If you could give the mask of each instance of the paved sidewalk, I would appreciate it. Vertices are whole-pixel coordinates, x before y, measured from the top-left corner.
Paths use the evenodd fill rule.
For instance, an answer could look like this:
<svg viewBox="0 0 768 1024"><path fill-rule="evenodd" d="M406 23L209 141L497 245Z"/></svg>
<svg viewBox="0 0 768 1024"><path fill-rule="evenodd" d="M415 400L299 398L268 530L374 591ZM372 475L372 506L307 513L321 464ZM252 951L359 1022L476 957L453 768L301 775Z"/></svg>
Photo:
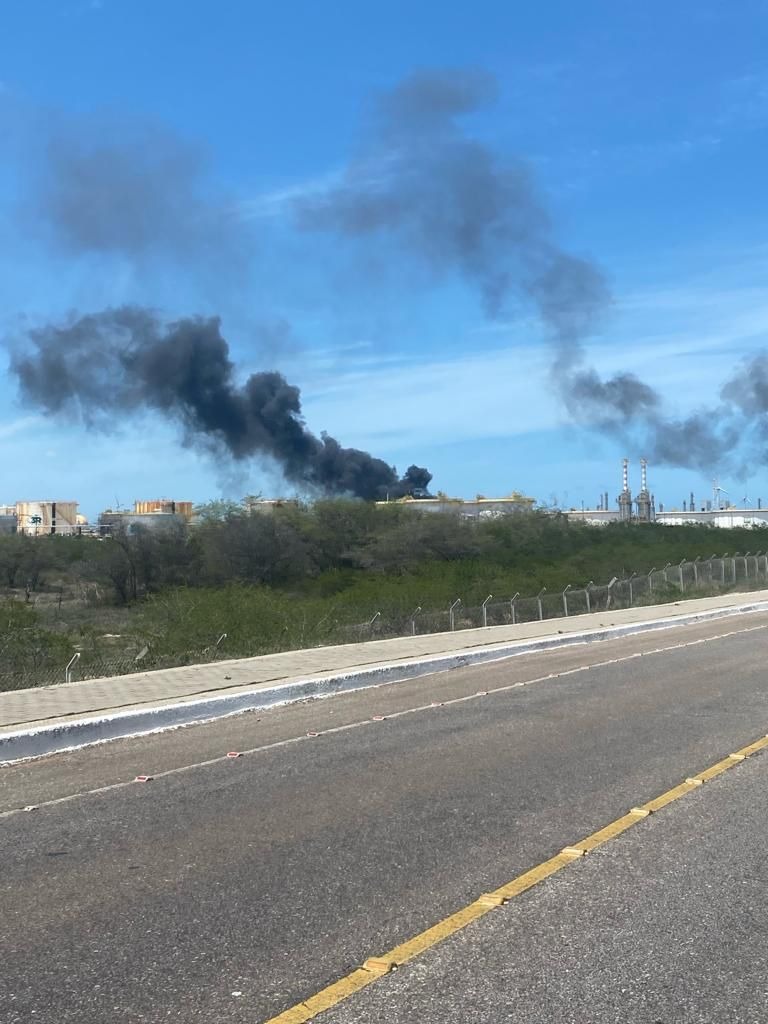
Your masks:
<svg viewBox="0 0 768 1024"><path fill-rule="evenodd" d="M671 604L596 613L515 625L471 629L277 653L264 656L148 672L0 693L0 732L58 722L85 715L152 706L157 708L183 699L232 694L302 678L317 678L386 664L413 661L417 659L556 636L583 633L607 627L658 621L675 616L709 612L768 601L768 591L763 590L676 602Z"/></svg>

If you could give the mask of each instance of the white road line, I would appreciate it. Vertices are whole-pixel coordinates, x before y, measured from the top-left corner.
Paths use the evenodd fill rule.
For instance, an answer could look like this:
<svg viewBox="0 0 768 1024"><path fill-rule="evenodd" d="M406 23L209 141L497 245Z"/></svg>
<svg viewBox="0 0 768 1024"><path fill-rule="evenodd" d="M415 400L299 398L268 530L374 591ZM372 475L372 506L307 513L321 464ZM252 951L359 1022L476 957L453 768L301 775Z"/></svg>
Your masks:
<svg viewBox="0 0 768 1024"><path fill-rule="evenodd" d="M637 652L621 657L609 659L528 679L459 697L450 698L438 703L426 704L388 713L383 717L388 720L465 702L511 691L526 686L629 661L636 658L662 654L768 628L767 624L731 631L713 636L653 649L645 652ZM137 783L132 779L56 798L33 805L9 809L0 813L0 820L24 813L61 805L86 797L99 795L130 787ZM218 757L154 773L150 785L161 779L212 766L232 759L226 753ZM237 760L312 739L316 737L305 734L237 752L241 755ZM377 724L371 716L355 722L320 730L316 734L317 738Z"/></svg>

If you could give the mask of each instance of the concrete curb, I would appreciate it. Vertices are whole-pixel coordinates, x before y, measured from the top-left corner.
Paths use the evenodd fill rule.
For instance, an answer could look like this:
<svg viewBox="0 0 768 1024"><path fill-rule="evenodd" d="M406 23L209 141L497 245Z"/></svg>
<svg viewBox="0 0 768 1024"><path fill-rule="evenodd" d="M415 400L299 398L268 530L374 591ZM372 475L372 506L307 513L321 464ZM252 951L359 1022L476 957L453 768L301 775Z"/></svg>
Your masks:
<svg viewBox="0 0 768 1024"><path fill-rule="evenodd" d="M61 752L111 740L154 733L255 710L411 679L424 675L572 645L597 642L674 626L768 610L768 600L741 605L679 615L576 633L558 634L534 640L522 640L412 659L389 662L336 674L298 679L227 695L208 697L85 717L36 728L0 733L0 764Z"/></svg>

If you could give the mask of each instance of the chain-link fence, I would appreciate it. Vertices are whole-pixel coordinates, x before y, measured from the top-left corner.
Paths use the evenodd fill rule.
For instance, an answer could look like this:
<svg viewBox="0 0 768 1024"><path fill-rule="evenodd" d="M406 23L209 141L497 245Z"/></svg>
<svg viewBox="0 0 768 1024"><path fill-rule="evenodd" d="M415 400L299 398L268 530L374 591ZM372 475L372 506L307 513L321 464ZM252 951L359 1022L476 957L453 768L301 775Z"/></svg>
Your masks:
<svg viewBox="0 0 768 1024"><path fill-rule="evenodd" d="M516 594L503 598L489 594L479 606L466 606L459 596L444 609L426 609L418 607L407 613L387 614L378 611L369 619L360 623L338 623L331 633L328 642L345 643L515 624L662 603L687 597L713 595L727 591L756 589L768 585L768 554L747 552L682 562L611 580L605 584L568 585L561 591L550 591L545 588L535 595ZM0 691L212 662L233 657L226 644L227 634L222 634L218 639L179 655L160 655L147 646L136 653L119 655L96 650L74 650L67 664L41 660L30 664L0 664Z"/></svg>
<svg viewBox="0 0 768 1024"><path fill-rule="evenodd" d="M535 595L522 596L518 593L502 600L490 594L480 606L465 606L459 597L443 610L424 610L418 606L410 615L386 616L379 612L366 622L342 627L349 641L434 633L473 628L507 625L662 603L682 597L715 594L735 589L748 590L768 584L768 554L759 552L755 554L714 556L707 560L684 561L621 578L615 577L605 584L568 585L561 591L549 591L545 588Z"/></svg>

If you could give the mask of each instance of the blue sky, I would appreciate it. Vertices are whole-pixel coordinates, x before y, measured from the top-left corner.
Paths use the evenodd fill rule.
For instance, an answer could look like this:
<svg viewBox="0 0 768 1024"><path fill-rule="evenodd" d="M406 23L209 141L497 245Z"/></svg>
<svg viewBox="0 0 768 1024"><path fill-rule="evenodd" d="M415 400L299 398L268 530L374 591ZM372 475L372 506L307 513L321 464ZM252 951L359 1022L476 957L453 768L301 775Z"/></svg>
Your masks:
<svg viewBox="0 0 768 1024"><path fill-rule="evenodd" d="M446 68L483 70L498 81L497 101L467 118L466 131L502 158L525 160L561 247L596 264L608 280L613 299L586 345L589 360L602 374L630 369L659 389L672 416L709 406L739 361L763 347L768 330L766 165L768 114L768 5L764 2L543 2L538 4L402 2L271 3L197 0L0 0L0 328L13 345L23 344L27 327L123 303L147 304L170 316L216 313L242 372L276 368L301 387L306 423L405 468L411 461L431 467L435 487L466 496L523 490L545 501L592 504L603 490L618 493L622 455L636 462L644 452L607 432L595 433L562 407L549 382L550 352L534 311L520 306L492 318L461 274L436 274L394 249L348 245L333 235L299 232L290 214L292 200L324 189L363 150L376 98L413 73ZM71 416L56 420L20 403L14 377L0 380L0 503L25 498L76 498L91 516L107 505L160 494L200 501L221 493L289 493L276 467L257 462L236 469L180 444L178 430L149 413L116 419L110 435L91 433ZM223 235L215 247L185 233L184 245L78 250L54 237L33 199L36 179L49 172L43 139L53 133L82 139L171 138L188 154L169 223L177 229L189 197L225 213ZM704 496L716 472L733 499L768 497L765 467L751 462L746 475L651 465L652 488L667 506L679 505L691 489Z"/></svg>

